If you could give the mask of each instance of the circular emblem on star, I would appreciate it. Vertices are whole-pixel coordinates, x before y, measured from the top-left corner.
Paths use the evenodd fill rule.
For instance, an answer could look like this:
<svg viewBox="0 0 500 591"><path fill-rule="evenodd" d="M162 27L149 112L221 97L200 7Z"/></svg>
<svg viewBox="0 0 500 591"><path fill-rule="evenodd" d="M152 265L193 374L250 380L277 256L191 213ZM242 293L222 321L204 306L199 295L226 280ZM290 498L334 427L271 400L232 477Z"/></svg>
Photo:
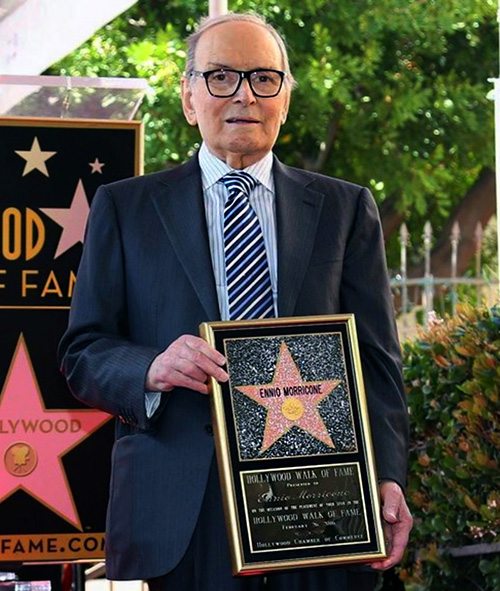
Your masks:
<svg viewBox="0 0 500 591"><path fill-rule="evenodd" d="M297 399L289 398L284 401L282 406L281 411L284 417L292 421L295 421L301 418L304 412L304 407L301 401Z"/></svg>
<svg viewBox="0 0 500 591"><path fill-rule="evenodd" d="M14 476L21 477L31 474L37 466L38 458L36 451L31 445L25 442L20 441L11 444L7 448L4 455L4 464L7 472Z"/></svg>

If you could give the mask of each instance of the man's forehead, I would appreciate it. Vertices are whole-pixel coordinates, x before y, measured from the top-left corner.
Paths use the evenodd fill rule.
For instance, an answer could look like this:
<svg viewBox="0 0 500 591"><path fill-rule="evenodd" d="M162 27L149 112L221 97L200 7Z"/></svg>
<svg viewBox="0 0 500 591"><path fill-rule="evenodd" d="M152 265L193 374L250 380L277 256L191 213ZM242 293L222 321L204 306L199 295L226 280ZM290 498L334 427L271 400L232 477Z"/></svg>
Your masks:
<svg viewBox="0 0 500 591"><path fill-rule="evenodd" d="M239 62L243 60L249 64L263 60L270 63L263 63L255 67L282 67L282 58L280 49L276 40L270 32L263 26L256 23L244 21L229 21L214 26L206 30L199 38L195 53L195 61L213 65L218 67L235 65L234 60Z"/></svg>

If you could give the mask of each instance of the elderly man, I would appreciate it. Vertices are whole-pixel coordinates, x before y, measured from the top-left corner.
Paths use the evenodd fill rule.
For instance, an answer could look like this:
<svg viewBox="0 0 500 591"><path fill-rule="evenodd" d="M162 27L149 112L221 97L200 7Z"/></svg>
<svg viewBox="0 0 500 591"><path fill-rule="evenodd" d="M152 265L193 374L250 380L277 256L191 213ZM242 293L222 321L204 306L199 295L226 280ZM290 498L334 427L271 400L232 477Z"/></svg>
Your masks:
<svg viewBox="0 0 500 591"><path fill-rule="evenodd" d="M74 394L88 404L118 416L107 526L107 575L115 579L147 579L152 591L363 590L373 589L377 571L389 568L401 558L412 522L402 492L406 467L407 423L397 338L393 322L380 225L370 192L352 184L284 166L271 154L281 125L286 121L293 82L283 41L260 17L247 14L231 14L204 21L190 39L187 69L182 81L182 103L187 122L198 127L204 142L198 154L179 168L101 187L94 200L68 328L60 347L62 369ZM326 314L352 312L356 316L364 375L372 420L384 518L391 550L388 559L364 568L327 568L244 578L232 577L215 460L207 386L208 376L226 382L225 358L197 336L200 322L219 319ZM247 229L253 232L251 258L246 262L241 250L235 254L226 243L241 195ZM233 278L233 266L243 266L249 273Z"/></svg>

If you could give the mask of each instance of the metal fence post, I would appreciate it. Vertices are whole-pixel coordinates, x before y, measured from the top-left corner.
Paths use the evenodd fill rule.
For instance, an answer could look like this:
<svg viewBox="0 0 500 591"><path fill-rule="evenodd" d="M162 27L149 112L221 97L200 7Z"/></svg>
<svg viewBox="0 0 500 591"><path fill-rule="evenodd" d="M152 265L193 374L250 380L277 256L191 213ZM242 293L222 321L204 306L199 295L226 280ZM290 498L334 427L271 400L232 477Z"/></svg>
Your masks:
<svg viewBox="0 0 500 591"><path fill-rule="evenodd" d="M424 290L423 301L426 318L426 323L432 314L434 305L433 302L434 291L433 286L433 277L431 273L431 256L432 234L432 227L430 221L426 221L424 228L424 233L423 237L424 241L425 257L424 286Z"/></svg>
<svg viewBox="0 0 500 591"><path fill-rule="evenodd" d="M458 245L460 241L460 228L457 220L453 225L451 234L450 239L452 249L451 256L451 292L452 314L455 315L456 313L457 301L457 286L456 282L457 274L457 265Z"/></svg>

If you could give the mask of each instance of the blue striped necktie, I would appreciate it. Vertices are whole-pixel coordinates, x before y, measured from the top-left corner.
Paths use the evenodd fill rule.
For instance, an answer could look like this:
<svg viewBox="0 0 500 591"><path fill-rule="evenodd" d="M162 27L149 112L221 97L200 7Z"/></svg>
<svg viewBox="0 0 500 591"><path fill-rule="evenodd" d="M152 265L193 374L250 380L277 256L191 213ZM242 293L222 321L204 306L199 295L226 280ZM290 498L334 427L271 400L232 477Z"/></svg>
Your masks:
<svg viewBox="0 0 500 591"><path fill-rule="evenodd" d="M258 218L249 201L249 195L258 182L250 175L242 171L227 173L221 180L228 190L229 196L224 209L224 247L226 270L226 277L230 320L275 317L269 268L262 231Z"/></svg>

